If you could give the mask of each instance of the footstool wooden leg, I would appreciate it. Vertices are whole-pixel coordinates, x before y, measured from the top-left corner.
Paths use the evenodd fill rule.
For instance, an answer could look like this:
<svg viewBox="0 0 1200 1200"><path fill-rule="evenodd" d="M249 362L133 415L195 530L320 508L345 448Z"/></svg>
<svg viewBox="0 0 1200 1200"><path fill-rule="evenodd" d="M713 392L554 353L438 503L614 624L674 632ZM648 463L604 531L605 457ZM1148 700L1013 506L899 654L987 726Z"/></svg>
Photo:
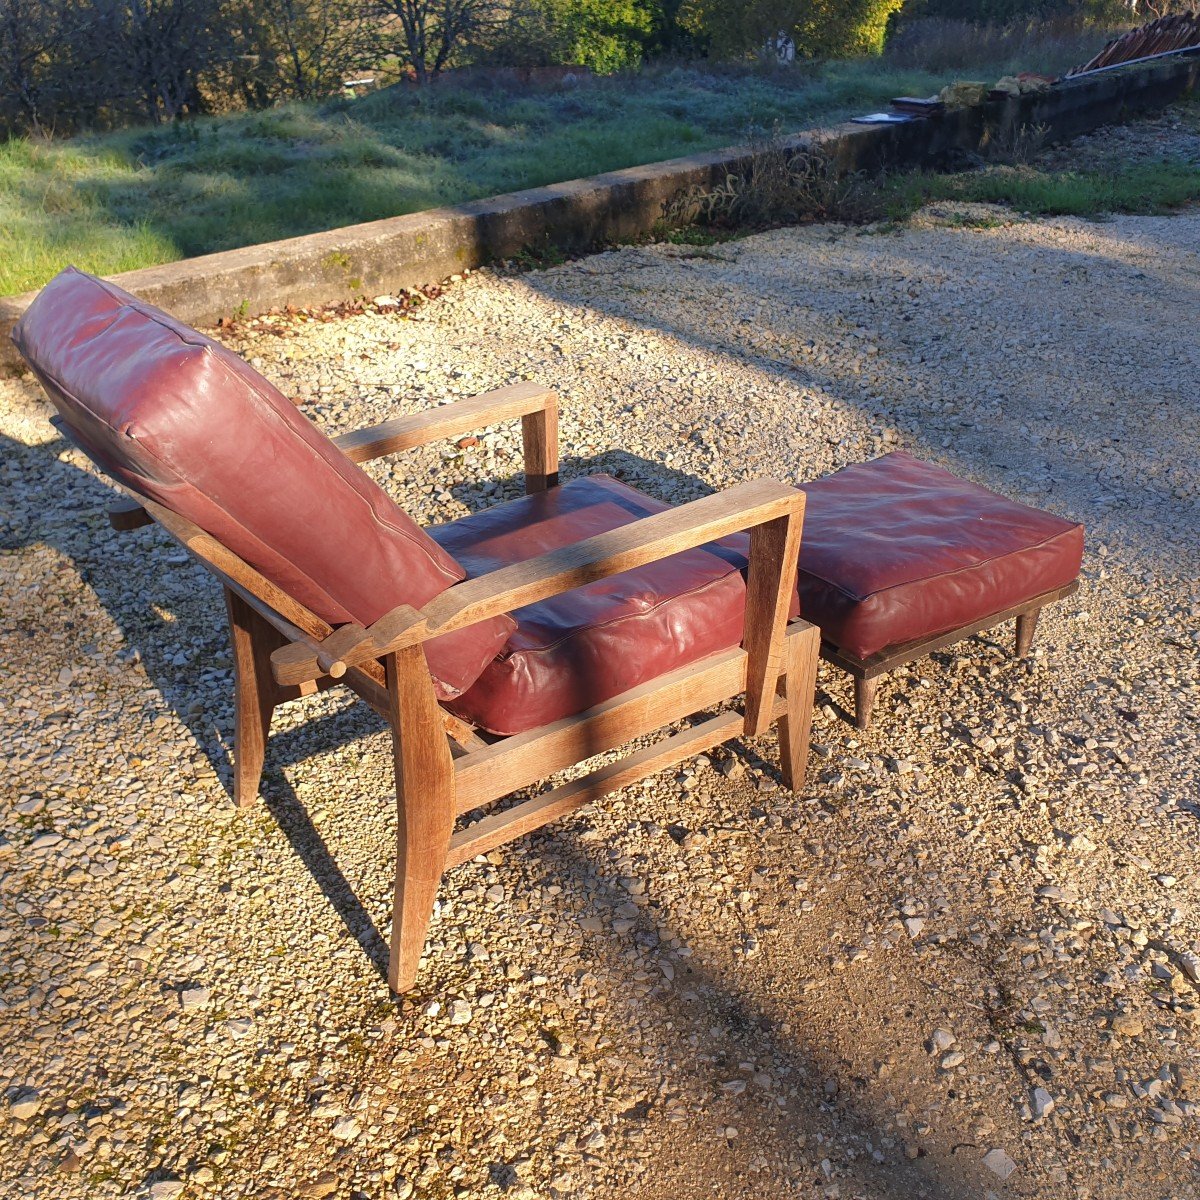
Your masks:
<svg viewBox="0 0 1200 1200"><path fill-rule="evenodd" d="M855 677L855 722L857 729L866 730L869 726L878 682L877 678L865 679Z"/></svg>
<svg viewBox="0 0 1200 1200"><path fill-rule="evenodd" d="M1034 638L1040 612L1040 608L1025 614L1019 615L1016 619L1016 631L1015 650L1017 658L1023 658L1027 656Z"/></svg>

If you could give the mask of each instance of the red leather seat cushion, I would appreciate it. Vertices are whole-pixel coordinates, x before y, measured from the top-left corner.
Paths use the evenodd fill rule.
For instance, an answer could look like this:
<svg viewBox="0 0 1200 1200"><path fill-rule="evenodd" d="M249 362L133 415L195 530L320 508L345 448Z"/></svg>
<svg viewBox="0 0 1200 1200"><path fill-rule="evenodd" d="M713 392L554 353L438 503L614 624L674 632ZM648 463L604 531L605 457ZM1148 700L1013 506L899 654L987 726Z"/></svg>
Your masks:
<svg viewBox="0 0 1200 1200"><path fill-rule="evenodd" d="M741 643L745 603L744 569L749 545L747 536L734 536L571 591L513 612L518 626L504 650L468 691L447 705L455 714L493 733L512 734L577 713L666 672ZM670 507L606 475L594 475L475 514L428 532L474 577L607 531Z"/></svg>
<svg viewBox="0 0 1200 1200"><path fill-rule="evenodd" d="M463 568L420 529L392 500L274 387L226 348L108 283L69 267L43 289L14 329L13 340L42 383L74 439L109 475L197 524L330 624L372 621L402 602L418 607L466 576ZM426 650L441 696L455 695L473 682L516 626L504 616L431 642Z"/></svg>
<svg viewBox="0 0 1200 1200"><path fill-rule="evenodd" d="M807 500L800 556L801 613L837 646L863 658L895 645L953 630L1072 582L1079 575L1083 546L1083 526L1005 498L901 451L803 485Z"/></svg>

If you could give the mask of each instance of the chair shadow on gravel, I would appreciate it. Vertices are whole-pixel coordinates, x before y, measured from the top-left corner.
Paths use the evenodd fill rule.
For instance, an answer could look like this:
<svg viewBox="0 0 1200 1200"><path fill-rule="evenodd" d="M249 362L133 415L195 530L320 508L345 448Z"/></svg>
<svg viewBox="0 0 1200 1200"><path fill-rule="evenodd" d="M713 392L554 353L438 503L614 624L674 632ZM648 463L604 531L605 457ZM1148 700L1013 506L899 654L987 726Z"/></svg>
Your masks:
<svg viewBox="0 0 1200 1200"><path fill-rule="evenodd" d="M630 960L619 953L622 941L654 946L675 932L652 901L641 908L635 929L627 933L578 934L597 947L596 975L607 965L610 999L627 1007L629 1022L646 1030L648 1012L659 1018L651 1022L663 1058L686 1062L693 1081L699 1076L709 1096L717 1095L745 1061L770 1066L775 1075L801 1085L783 1108L752 1085L741 1093L733 1120L738 1137L725 1143L729 1150L741 1149L735 1173L738 1178L755 1169L752 1161L763 1151L787 1153L799 1144L809 1167L804 1183L794 1174L796 1191L779 1190L776 1195L811 1195L802 1187L830 1186L818 1164L847 1132L879 1149L883 1138L894 1140L885 1165L858 1151L853 1178L838 1181L851 1192L878 1200L976 1200L995 1191L985 1169L972 1170L988 1147L960 1141L949 1154L963 1154L962 1167L949 1171L944 1157L935 1162L921 1148L914 1160L902 1155L902 1137L893 1124L897 1106L884 1085L878 1100L868 1099L868 1037L848 1039L861 1050L856 1062L839 1056L831 1039L798 1036L789 1026L804 1016L805 1000L796 976L785 971L766 982L778 1013L769 1012L730 968L703 962L693 953L670 982L656 985L648 998L637 999ZM513 852L538 864L528 868L569 889L573 885L608 924L630 899L613 875L601 876L578 833L586 815L567 818L567 825L536 832L512 846ZM691 1139L698 1170L707 1170L709 1129ZM672 813L648 810L642 818L666 826ZM725 1123L709 1110L702 1119L717 1127ZM790 804L790 794L782 790L782 808Z"/></svg>

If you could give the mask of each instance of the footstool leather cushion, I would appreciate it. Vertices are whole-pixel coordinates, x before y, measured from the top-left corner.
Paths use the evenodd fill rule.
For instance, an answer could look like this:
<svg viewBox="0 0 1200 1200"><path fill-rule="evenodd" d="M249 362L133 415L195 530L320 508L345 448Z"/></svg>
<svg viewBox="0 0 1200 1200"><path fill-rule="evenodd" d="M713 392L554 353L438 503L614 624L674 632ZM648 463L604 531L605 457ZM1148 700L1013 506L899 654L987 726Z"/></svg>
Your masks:
<svg viewBox="0 0 1200 1200"><path fill-rule="evenodd" d="M821 627L824 639L863 659L884 649L959 628L1072 582L1079 575L1083 546L1083 526L1001 496L903 452L896 452L801 486L807 494L799 577L802 616Z"/></svg>

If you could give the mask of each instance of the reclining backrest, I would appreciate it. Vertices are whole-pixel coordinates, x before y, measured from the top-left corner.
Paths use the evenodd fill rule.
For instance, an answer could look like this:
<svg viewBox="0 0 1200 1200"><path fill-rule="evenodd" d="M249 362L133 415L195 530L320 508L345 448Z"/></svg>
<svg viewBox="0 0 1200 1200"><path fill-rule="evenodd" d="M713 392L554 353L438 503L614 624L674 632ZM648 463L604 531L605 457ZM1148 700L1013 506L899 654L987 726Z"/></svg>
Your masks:
<svg viewBox="0 0 1200 1200"><path fill-rule="evenodd" d="M14 342L41 382L73 438L98 465L117 480L195 523L332 626L352 620L368 624L399 603L420 607L466 575L463 569L270 383L224 347L110 283L68 267L41 290L13 332ZM504 643L515 624L502 617L428 644L430 667L444 699L467 688Z"/></svg>

